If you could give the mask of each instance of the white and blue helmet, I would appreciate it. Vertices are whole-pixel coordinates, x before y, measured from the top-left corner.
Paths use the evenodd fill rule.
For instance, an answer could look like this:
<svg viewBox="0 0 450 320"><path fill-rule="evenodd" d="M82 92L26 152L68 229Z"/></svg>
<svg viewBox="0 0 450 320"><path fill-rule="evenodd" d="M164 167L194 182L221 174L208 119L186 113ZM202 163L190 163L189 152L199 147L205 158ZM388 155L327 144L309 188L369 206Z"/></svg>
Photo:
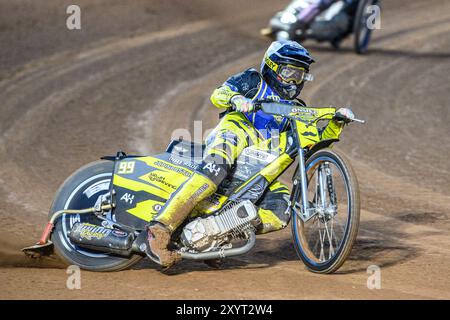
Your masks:
<svg viewBox="0 0 450 320"><path fill-rule="evenodd" d="M299 95L303 87L305 81L312 81L312 76L309 72L309 67L314 61L307 50L297 42L286 40L272 42L267 50L261 64L261 73L265 81L278 93L282 99L293 99Z"/></svg>

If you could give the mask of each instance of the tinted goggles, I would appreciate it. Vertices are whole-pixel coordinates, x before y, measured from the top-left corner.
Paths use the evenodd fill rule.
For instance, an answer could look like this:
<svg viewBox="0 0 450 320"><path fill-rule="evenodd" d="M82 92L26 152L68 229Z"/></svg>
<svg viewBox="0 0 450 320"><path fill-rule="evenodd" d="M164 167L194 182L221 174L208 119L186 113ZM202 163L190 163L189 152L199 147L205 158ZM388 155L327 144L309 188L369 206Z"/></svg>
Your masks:
<svg viewBox="0 0 450 320"><path fill-rule="evenodd" d="M304 68L296 66L290 65L280 65L280 66L277 71L277 75L281 78L283 82L287 83L291 83L300 84L304 81L310 81L314 80L312 74L308 73Z"/></svg>

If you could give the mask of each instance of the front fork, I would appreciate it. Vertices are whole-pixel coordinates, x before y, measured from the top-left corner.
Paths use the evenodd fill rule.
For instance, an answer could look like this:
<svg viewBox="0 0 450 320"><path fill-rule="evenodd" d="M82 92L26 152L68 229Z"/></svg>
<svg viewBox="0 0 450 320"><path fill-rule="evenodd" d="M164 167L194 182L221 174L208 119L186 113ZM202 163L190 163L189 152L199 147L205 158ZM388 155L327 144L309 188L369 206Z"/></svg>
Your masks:
<svg viewBox="0 0 450 320"><path fill-rule="evenodd" d="M328 163L323 163L319 164L317 175L318 181L316 188L317 190L312 207L308 199L308 185L306 167L304 156L304 150L299 147L298 162L298 173L294 180L294 185L296 186L295 191L291 200L291 204L295 207L298 205L296 200L301 193L301 202L300 209L297 213L300 219L301 219L305 222L311 219L314 215L318 214L322 217L328 216L329 214L334 215L337 208L337 204L331 168ZM327 203L327 199L326 192L329 196L329 203ZM319 197L321 201L318 201L317 197Z"/></svg>
<svg viewBox="0 0 450 320"><path fill-rule="evenodd" d="M300 210L292 210L293 213L298 215L301 220L305 222L312 218L316 212L316 208L310 206L308 199L308 187L306 167L304 152L303 148L298 148L298 172L294 179L294 184L295 188L291 200L291 208L293 209L299 206ZM299 205L297 200L301 195L301 204Z"/></svg>
<svg viewBox="0 0 450 320"><path fill-rule="evenodd" d="M294 181L294 185L300 183L300 187L302 203L300 207L300 213L299 217L305 222L311 218L313 213L310 207L309 208L308 195L307 180L305 163L304 152L303 148L299 148L298 160L298 171L300 175L299 177L297 176ZM296 204L296 199L294 199L294 207Z"/></svg>

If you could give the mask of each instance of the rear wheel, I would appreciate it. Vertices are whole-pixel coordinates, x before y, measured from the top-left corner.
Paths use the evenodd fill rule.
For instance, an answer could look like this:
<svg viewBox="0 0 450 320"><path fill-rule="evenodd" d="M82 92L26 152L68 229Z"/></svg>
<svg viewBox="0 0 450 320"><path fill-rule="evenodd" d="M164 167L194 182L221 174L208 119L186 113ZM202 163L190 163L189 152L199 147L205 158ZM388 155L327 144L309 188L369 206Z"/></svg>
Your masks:
<svg viewBox="0 0 450 320"><path fill-rule="evenodd" d="M306 163L306 167L308 186L308 197L309 207L314 209L314 216L305 222L299 217L301 199L295 199L294 213L292 219L292 233L294 246L298 255L310 271L321 273L332 273L338 270L346 260L352 248L358 232L360 209L359 191L356 176L348 162L342 155L330 150L321 150L310 157Z"/></svg>
<svg viewBox="0 0 450 320"><path fill-rule="evenodd" d="M373 14L369 7L379 4L379 0L360 0L357 8L354 23L353 29L354 33L354 45L355 51L359 54L363 54L367 52L370 43L371 35L373 30L368 26L368 21L369 17Z"/></svg>
<svg viewBox="0 0 450 320"><path fill-rule="evenodd" d="M55 226L51 238L56 252L64 261L70 265L78 265L80 268L92 271L117 271L130 267L139 261L143 257L138 255L132 255L129 257L121 257L106 253L102 253L85 249L73 244L67 236L75 222L87 222L100 225L101 221L94 214L71 215L64 214L55 221ZM57 192L49 213L49 219L55 211L66 209L83 209L93 207L98 197L108 192L113 170L113 162L109 161L96 161L81 168L72 174L61 186ZM114 219L110 215L109 219ZM111 211L107 214L111 215Z"/></svg>

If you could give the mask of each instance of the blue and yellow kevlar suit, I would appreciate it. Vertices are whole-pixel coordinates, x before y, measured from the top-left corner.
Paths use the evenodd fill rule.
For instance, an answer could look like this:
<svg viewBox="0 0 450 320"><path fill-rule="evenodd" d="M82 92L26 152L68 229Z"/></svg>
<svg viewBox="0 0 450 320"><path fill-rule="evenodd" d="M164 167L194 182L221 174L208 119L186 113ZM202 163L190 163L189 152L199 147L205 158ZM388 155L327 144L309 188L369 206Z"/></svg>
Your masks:
<svg viewBox="0 0 450 320"><path fill-rule="evenodd" d="M252 113L228 112L206 140L206 161L213 159L215 163L226 164L227 170L231 168L242 151L247 147L254 145L266 151L271 151L271 144L272 136L277 136L277 148L283 148L283 150L278 150L279 158L277 159L280 173L295 160L287 156L285 152L288 145L281 142L286 139L287 119L266 114L261 110ZM250 69L231 77L211 95L211 101L217 108L231 108L230 100L234 95L241 95L253 100L273 100L304 107L306 105L300 100L283 100L266 84L259 72L254 69ZM262 223L259 227L258 234L282 229L288 224L290 217L288 210L289 190L287 186L278 181L271 181L270 177L265 177L271 184L266 192L257 204L259 208L258 213ZM342 125L332 120L321 132L321 139L337 138L342 130ZM324 113L330 113L330 108L316 109Z"/></svg>
<svg viewBox="0 0 450 320"><path fill-rule="evenodd" d="M263 233L282 229L288 224L290 217L288 210L289 188L284 184L275 180L283 170L294 161L286 152L289 147L286 141L287 119L266 114L262 110L252 113L228 112L222 118L220 122L207 138L204 159L200 172L196 173L185 183L188 188L181 188L174 193L169 201L172 205L165 205L154 220L163 224L170 230L174 231L199 202L213 194L232 168L236 160L243 150L250 146L256 146L262 150L272 152L272 136L277 135L278 142L276 146L279 155L262 175L270 184L268 189L256 204L259 208L258 213L262 222L256 232ZM304 103L300 100L283 100L271 89L255 69L250 69L231 77L213 92L211 100L216 107L227 109L231 107L230 99L236 95L242 95L253 100L268 99L305 107ZM337 138L341 132L343 125L331 120L325 128L320 131L320 139ZM314 109L317 115L334 112L334 108ZM306 135L303 139L309 139Z"/></svg>

